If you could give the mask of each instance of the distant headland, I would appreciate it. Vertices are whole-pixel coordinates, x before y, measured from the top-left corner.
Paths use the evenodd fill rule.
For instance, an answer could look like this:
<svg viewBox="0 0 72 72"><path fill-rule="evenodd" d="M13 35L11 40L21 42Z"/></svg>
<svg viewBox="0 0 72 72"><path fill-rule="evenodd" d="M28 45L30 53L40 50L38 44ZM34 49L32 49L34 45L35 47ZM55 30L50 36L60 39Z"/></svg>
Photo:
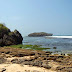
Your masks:
<svg viewBox="0 0 72 72"><path fill-rule="evenodd" d="M40 32L33 32L35 33L31 33L27 36L32 37L39 37L48 36L52 36L53 34L52 33Z"/></svg>

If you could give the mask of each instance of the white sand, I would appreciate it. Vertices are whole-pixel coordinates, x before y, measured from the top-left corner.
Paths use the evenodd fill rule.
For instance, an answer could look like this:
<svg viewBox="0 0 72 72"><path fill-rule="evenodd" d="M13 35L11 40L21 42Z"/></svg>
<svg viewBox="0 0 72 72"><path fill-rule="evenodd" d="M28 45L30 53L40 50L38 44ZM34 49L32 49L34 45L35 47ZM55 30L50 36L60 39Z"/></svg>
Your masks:
<svg viewBox="0 0 72 72"><path fill-rule="evenodd" d="M28 65L24 65L22 66L18 64L0 64L0 69L3 68L5 68L7 70L3 72L32 72L32 71L34 72L38 71L43 72L55 72L57 71L48 70L44 68L36 67L35 66L31 67Z"/></svg>

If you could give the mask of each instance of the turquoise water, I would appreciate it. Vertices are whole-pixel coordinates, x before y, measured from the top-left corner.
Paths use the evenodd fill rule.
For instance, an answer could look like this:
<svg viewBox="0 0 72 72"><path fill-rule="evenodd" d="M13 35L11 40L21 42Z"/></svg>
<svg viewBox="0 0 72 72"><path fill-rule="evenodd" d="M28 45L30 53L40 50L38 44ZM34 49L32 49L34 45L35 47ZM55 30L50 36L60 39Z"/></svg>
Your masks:
<svg viewBox="0 0 72 72"><path fill-rule="evenodd" d="M72 53L72 38L68 38L66 39L62 38L48 39L44 37L24 37L23 42L23 44L27 44L38 45L42 45L42 47L48 48L52 48L47 50L48 51L57 52L61 52L65 53L63 52L68 53ZM58 49L53 49L53 47L56 47Z"/></svg>

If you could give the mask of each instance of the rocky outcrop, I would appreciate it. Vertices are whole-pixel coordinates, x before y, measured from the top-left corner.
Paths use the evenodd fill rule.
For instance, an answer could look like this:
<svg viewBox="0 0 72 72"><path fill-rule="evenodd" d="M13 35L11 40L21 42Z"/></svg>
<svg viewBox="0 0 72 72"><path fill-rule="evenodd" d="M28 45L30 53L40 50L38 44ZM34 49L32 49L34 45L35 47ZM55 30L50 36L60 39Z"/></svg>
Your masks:
<svg viewBox="0 0 72 72"><path fill-rule="evenodd" d="M37 37L48 36L52 36L54 34L42 32L37 32L39 33L32 33L27 36L32 37Z"/></svg>
<svg viewBox="0 0 72 72"><path fill-rule="evenodd" d="M10 29L9 29L5 26L1 24L0 25L1 25L0 28L1 32L0 30L0 46L5 46L12 45L21 44L23 39L23 38L19 32L20 31L14 30L14 32L11 32Z"/></svg>

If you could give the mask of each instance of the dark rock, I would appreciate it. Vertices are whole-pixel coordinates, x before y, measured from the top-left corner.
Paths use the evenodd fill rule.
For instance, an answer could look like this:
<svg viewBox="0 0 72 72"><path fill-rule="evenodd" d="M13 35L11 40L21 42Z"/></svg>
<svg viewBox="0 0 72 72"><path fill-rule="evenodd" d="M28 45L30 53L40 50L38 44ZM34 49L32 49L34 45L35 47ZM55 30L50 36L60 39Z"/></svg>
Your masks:
<svg viewBox="0 0 72 72"><path fill-rule="evenodd" d="M3 46L3 39L1 37L0 42L0 46Z"/></svg>
<svg viewBox="0 0 72 72"><path fill-rule="evenodd" d="M41 53L38 53L38 55L41 55Z"/></svg>
<svg viewBox="0 0 72 72"><path fill-rule="evenodd" d="M36 54L32 52L33 53L19 53L15 54L16 57L20 57L27 56L32 56Z"/></svg>
<svg viewBox="0 0 72 72"><path fill-rule="evenodd" d="M0 71L1 72L3 72L7 70L5 68L1 68Z"/></svg>
<svg viewBox="0 0 72 72"><path fill-rule="evenodd" d="M20 33L16 30L15 31L8 35L5 34L3 38L3 43L6 45L12 45L21 44L23 39Z"/></svg>
<svg viewBox="0 0 72 72"><path fill-rule="evenodd" d="M12 52L8 51L4 54L8 54Z"/></svg>
<svg viewBox="0 0 72 72"><path fill-rule="evenodd" d="M2 24L0 24L0 46L6 46L11 45L22 44L22 42L23 38L19 32L20 31L15 30L14 32L11 32L10 29L9 29L5 26Z"/></svg>
<svg viewBox="0 0 72 72"><path fill-rule="evenodd" d="M12 37L8 35L4 35L3 40L3 42L4 46L11 45L12 45L16 44L15 39Z"/></svg>
<svg viewBox="0 0 72 72"><path fill-rule="evenodd" d="M25 54L17 54L14 56L21 57L25 56Z"/></svg>
<svg viewBox="0 0 72 72"><path fill-rule="evenodd" d="M63 67L59 66L56 68L57 72L72 72L72 67Z"/></svg>
<svg viewBox="0 0 72 72"><path fill-rule="evenodd" d="M44 53L49 54L47 53L51 54L52 52L47 51Z"/></svg>
<svg viewBox="0 0 72 72"><path fill-rule="evenodd" d="M64 56L58 56L58 58L64 58Z"/></svg>
<svg viewBox="0 0 72 72"><path fill-rule="evenodd" d="M51 55L48 57L55 58L64 58L64 56L63 55L59 55L55 56L56 55Z"/></svg>
<svg viewBox="0 0 72 72"><path fill-rule="evenodd" d="M47 60L47 58L44 58L44 60Z"/></svg>
<svg viewBox="0 0 72 72"><path fill-rule="evenodd" d="M14 59L10 61L13 63L18 63L18 59Z"/></svg>
<svg viewBox="0 0 72 72"><path fill-rule="evenodd" d="M1 53L5 53L3 50Z"/></svg>
<svg viewBox="0 0 72 72"><path fill-rule="evenodd" d="M23 38L19 32L20 31L15 30L14 33L16 37L16 39L15 39L17 43L17 44L21 44L23 39Z"/></svg>
<svg viewBox="0 0 72 72"><path fill-rule="evenodd" d="M46 53L47 56L51 54L50 53Z"/></svg>
<svg viewBox="0 0 72 72"><path fill-rule="evenodd" d="M35 54L36 53L32 52L28 55L32 56L35 55Z"/></svg>

